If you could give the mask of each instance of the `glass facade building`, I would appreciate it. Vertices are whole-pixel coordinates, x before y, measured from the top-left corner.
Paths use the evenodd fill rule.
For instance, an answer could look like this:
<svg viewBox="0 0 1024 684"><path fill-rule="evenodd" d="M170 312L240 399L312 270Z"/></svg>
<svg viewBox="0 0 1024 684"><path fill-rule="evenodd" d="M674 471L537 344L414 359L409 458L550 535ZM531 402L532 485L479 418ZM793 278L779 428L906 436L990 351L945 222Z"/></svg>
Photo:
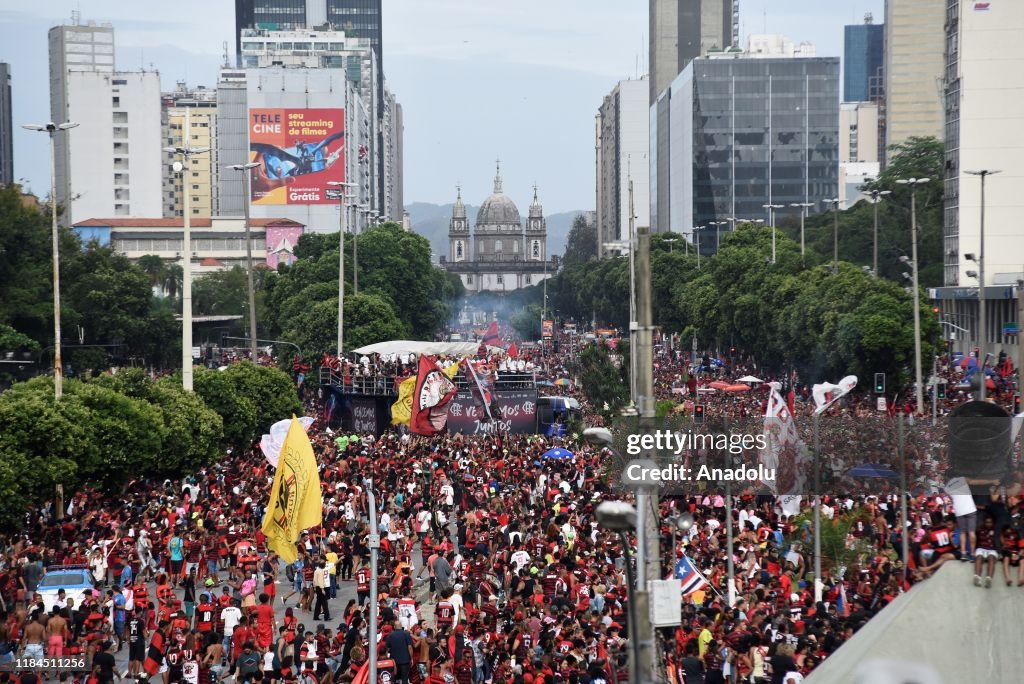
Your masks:
<svg viewBox="0 0 1024 684"><path fill-rule="evenodd" d="M696 227L729 220L767 219L764 204L783 204L787 208L776 213L777 220L791 210L790 203L814 202L811 212L825 208L820 201L838 195L839 129L839 58L713 58L693 60L652 107L651 156L652 185L652 224L657 231L686 232ZM702 251L714 252L717 241L713 238L701 240Z"/></svg>
<svg viewBox="0 0 1024 684"><path fill-rule="evenodd" d="M843 102L858 102L873 101L871 85L872 78L878 79L884 63L884 26L871 24L845 25L843 71Z"/></svg>

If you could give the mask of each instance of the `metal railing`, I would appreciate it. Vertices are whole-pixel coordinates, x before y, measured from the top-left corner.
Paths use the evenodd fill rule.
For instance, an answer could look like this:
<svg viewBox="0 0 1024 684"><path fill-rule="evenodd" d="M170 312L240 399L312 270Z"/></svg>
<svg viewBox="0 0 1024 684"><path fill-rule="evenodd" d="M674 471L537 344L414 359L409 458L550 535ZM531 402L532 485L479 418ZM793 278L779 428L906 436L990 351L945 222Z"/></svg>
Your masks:
<svg viewBox="0 0 1024 684"><path fill-rule="evenodd" d="M325 366L319 369L319 384L337 388L346 394L356 394L372 396L397 396L396 379L407 377L390 374L366 375L346 375ZM494 391L525 390L537 389L536 373L499 373L494 383ZM470 385L464 374L460 371L453 380L459 393L470 391Z"/></svg>

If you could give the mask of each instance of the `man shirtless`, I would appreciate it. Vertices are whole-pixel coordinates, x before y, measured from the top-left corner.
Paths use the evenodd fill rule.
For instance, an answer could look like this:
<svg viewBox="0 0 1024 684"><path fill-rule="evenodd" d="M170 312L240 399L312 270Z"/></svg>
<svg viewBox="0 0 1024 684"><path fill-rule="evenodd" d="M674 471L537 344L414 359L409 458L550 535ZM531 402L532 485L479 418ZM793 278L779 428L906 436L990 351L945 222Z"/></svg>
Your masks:
<svg viewBox="0 0 1024 684"><path fill-rule="evenodd" d="M45 652L44 645L46 637L45 629L40 620L40 615L37 613L32 616L31 622L25 627L23 637L23 643L24 647L23 658L40 662L45 658ZM38 674L38 669L33 670Z"/></svg>
<svg viewBox="0 0 1024 684"><path fill-rule="evenodd" d="M64 654L64 647L66 636L70 633L67 608L61 608L53 613L47 622L45 629L47 637L47 654L49 658L61 658ZM53 676L56 679L59 673L54 672Z"/></svg>

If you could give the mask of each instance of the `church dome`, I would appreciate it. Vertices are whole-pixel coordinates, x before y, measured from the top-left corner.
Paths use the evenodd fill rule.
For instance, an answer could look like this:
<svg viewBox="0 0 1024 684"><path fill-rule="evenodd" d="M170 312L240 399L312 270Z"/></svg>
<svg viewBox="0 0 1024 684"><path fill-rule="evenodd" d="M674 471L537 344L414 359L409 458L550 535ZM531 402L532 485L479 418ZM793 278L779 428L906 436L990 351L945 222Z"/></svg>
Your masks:
<svg viewBox="0 0 1024 684"><path fill-rule="evenodd" d="M519 211L512 199L503 193L501 177L497 175L494 182L494 192L481 205L477 215L476 225L481 226L490 226L521 225L521 219Z"/></svg>

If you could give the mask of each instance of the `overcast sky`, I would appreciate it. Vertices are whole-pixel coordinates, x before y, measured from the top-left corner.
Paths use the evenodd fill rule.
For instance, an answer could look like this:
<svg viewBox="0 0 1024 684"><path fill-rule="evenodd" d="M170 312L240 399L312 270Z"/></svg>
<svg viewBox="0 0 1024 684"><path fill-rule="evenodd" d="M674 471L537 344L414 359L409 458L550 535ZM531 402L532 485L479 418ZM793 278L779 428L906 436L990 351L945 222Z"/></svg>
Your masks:
<svg viewBox="0 0 1024 684"><path fill-rule="evenodd" d="M476 204L490 193L496 157L501 159L505 190L525 209L536 181L547 213L594 207L594 113L617 80L643 75L647 58L647 0L384 0L384 69L389 85L405 109L405 202L424 201L442 203L453 200L455 184L461 182L465 199ZM15 125L49 119L47 29L69 20L74 9L85 19L114 23L118 69L156 68L168 89L181 78L193 85L215 86L225 41L233 52L233 3L229 0L175 0L171 2L108 0L48 0L35 4L0 0L0 61L11 62ZM882 22L884 0L741 0L741 44L748 33L783 33L795 41L815 41L820 56L841 55L843 24L861 23L865 12L874 12L876 24ZM17 128L15 135L15 174L42 196L50 191L46 138Z"/></svg>

